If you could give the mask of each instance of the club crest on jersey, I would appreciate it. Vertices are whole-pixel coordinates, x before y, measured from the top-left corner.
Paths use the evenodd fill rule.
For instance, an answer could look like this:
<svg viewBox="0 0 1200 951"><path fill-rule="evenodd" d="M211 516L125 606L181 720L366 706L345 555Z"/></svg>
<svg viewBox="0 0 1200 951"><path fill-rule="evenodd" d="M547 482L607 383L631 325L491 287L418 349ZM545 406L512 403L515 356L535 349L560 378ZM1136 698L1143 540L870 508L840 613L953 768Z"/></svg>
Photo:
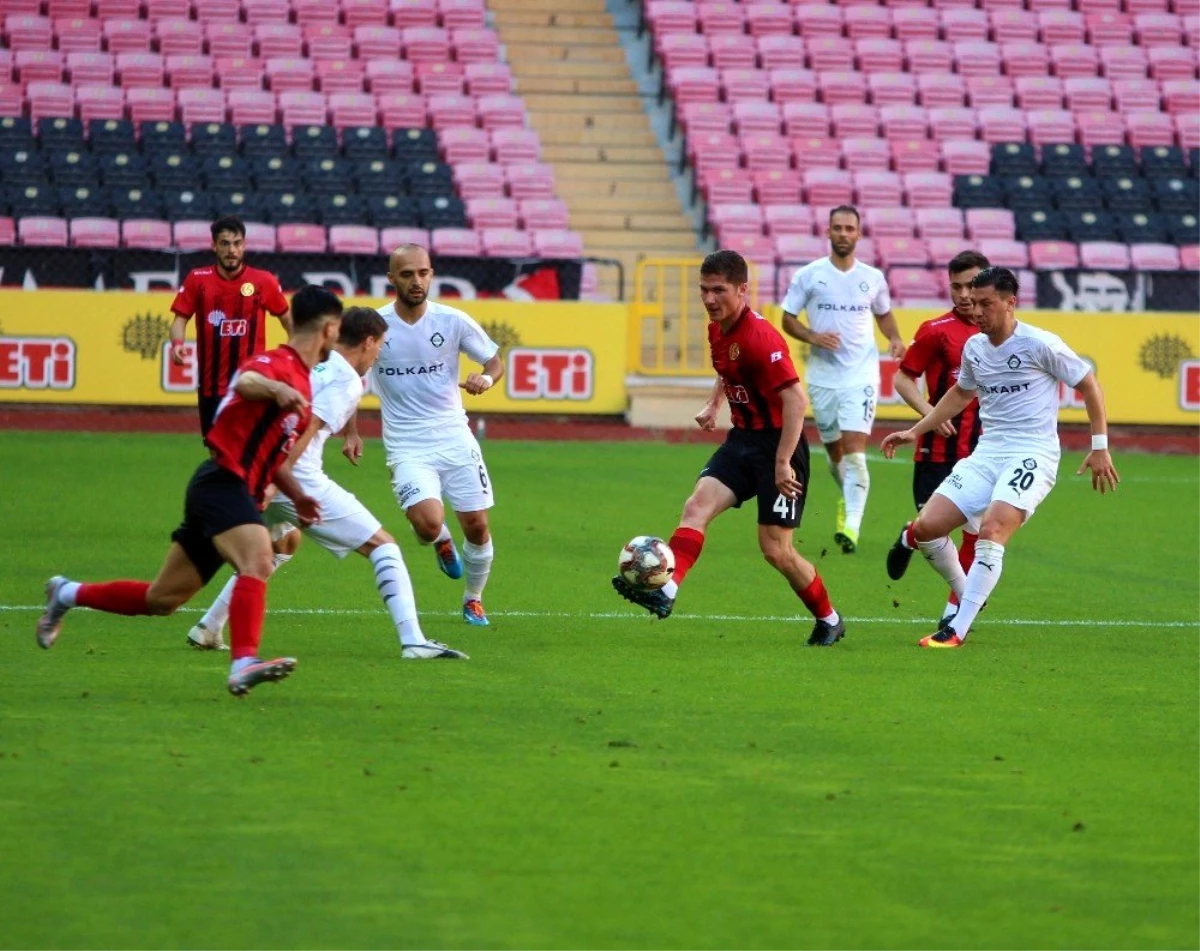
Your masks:
<svg viewBox="0 0 1200 951"><path fill-rule="evenodd" d="M1026 470L1030 470L1031 471L1037 468L1037 461L1031 458L1026 458L1022 464Z"/></svg>
<svg viewBox="0 0 1200 951"><path fill-rule="evenodd" d="M869 292L869 284L865 281L859 283L859 289L863 292Z"/></svg>
<svg viewBox="0 0 1200 951"><path fill-rule="evenodd" d="M730 347L728 352L730 360L737 360L740 354L740 346L735 342Z"/></svg>
<svg viewBox="0 0 1200 951"><path fill-rule="evenodd" d="M292 435L295 431L301 417L296 413L289 413L284 419L282 423L283 432L288 435Z"/></svg>
<svg viewBox="0 0 1200 951"><path fill-rule="evenodd" d="M435 332L430 338L430 342L435 348L439 348L444 344L445 340L444 336L439 332Z"/></svg>
<svg viewBox="0 0 1200 951"><path fill-rule="evenodd" d="M226 314L220 310L214 310L207 315L207 322L214 327L218 327L226 318Z"/></svg>
<svg viewBox="0 0 1200 951"><path fill-rule="evenodd" d="M1019 369L1021 365L1021 361L1019 357L1014 355L1008 359L1007 364L1009 368L1014 370Z"/></svg>
<svg viewBox="0 0 1200 951"><path fill-rule="evenodd" d="M244 282L240 288L240 292L243 297L250 297L254 295L255 288L252 282Z"/></svg>
<svg viewBox="0 0 1200 951"><path fill-rule="evenodd" d="M865 396L869 397L873 397L875 394L875 390L872 385L865 386L863 391Z"/></svg>

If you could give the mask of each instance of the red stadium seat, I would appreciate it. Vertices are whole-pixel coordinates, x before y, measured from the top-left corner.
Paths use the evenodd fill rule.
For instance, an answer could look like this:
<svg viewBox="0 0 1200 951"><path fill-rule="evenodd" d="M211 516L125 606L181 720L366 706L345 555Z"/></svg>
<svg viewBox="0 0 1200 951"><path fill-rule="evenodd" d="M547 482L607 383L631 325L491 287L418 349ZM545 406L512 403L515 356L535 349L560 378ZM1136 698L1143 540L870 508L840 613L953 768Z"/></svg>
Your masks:
<svg viewBox="0 0 1200 951"><path fill-rule="evenodd" d="M390 93L409 94L413 92L415 71L412 64L401 60L371 59L366 64L366 78L371 93Z"/></svg>
<svg viewBox="0 0 1200 951"><path fill-rule="evenodd" d="M995 266L1010 268L1024 268L1028 266L1028 251L1026 243L1018 241L998 238L982 239L979 243L979 250Z"/></svg>
<svg viewBox="0 0 1200 951"><path fill-rule="evenodd" d="M584 245L582 236L575 232L568 230L547 229L533 232L534 250L537 255L547 258L558 259L574 259L581 258L584 253Z"/></svg>
<svg viewBox="0 0 1200 951"><path fill-rule="evenodd" d="M392 0L391 7L393 21L396 26L402 28L409 28L436 27L438 15L436 0Z"/></svg>
<svg viewBox="0 0 1200 951"><path fill-rule="evenodd" d="M214 60L214 73L220 86L226 89L236 88L261 90L264 85L263 62L256 58L240 56L217 56Z"/></svg>
<svg viewBox="0 0 1200 951"><path fill-rule="evenodd" d="M817 36L804 40L809 66L818 72L829 71L853 71L855 67L854 48L841 36Z"/></svg>
<svg viewBox="0 0 1200 951"><path fill-rule="evenodd" d="M1174 115L1174 119L1178 144L1184 149L1189 151L1196 148L1200 148L1200 114L1194 111L1181 112Z"/></svg>
<svg viewBox="0 0 1200 951"><path fill-rule="evenodd" d="M268 224L253 222L246 222L246 250L255 253L274 253L277 249L278 244L276 227Z"/></svg>
<svg viewBox="0 0 1200 951"><path fill-rule="evenodd" d="M645 5L644 14L655 36L663 35L695 33L698 27L695 4L688 0L649 0Z"/></svg>
<svg viewBox="0 0 1200 951"><path fill-rule="evenodd" d="M308 57L315 62L326 61L345 61L351 59L353 52L353 40L344 27L337 25L318 25L310 23L304 27L305 42Z"/></svg>
<svg viewBox="0 0 1200 951"><path fill-rule="evenodd" d="M294 57L272 57L265 60L265 73L270 89L277 94L284 91L310 91L314 88L315 72L312 61L307 59Z"/></svg>
<svg viewBox="0 0 1200 951"><path fill-rule="evenodd" d="M519 96L504 94L493 94L479 97L476 101L481 124L483 128L489 131L501 128L524 128L526 124L526 116L524 102Z"/></svg>
<svg viewBox="0 0 1200 951"><path fill-rule="evenodd" d="M189 19L192 12L192 5L191 0L146 0L145 5L147 18L152 22L156 22L166 19Z"/></svg>
<svg viewBox="0 0 1200 951"><path fill-rule="evenodd" d="M328 124L328 108L326 97L321 93L294 91L282 92L278 97L282 122L286 126L308 126ZM236 124L253 124L234 118ZM236 117L236 110L232 106L232 93L231 95L231 107Z"/></svg>
<svg viewBox="0 0 1200 951"><path fill-rule="evenodd" d="M65 61L72 85L91 84L113 84L115 75L115 62L112 54L97 52L73 51L66 54Z"/></svg>
<svg viewBox="0 0 1200 951"><path fill-rule="evenodd" d="M77 52L99 52L102 44L102 33L100 21L88 18L63 18L54 20L54 32L59 51L64 53Z"/></svg>
<svg viewBox="0 0 1200 951"><path fill-rule="evenodd" d="M1133 269L1141 271L1176 271L1181 269L1181 260L1180 249L1172 245L1152 243L1134 244L1129 247L1131 265Z"/></svg>
<svg viewBox="0 0 1200 951"><path fill-rule="evenodd" d="M968 141L974 139L978 125L976 110L964 108L933 108L928 110L929 119L932 136L937 141Z"/></svg>
<svg viewBox="0 0 1200 951"><path fill-rule="evenodd" d="M853 176L851 172L839 169L827 168L810 168L803 173L804 196L807 203L814 206L834 206L851 203L853 199Z"/></svg>
<svg viewBox="0 0 1200 951"><path fill-rule="evenodd" d="M843 31L843 11L839 6L813 3L796 6L794 12L799 34L803 37L822 36L840 36Z"/></svg>
<svg viewBox="0 0 1200 951"><path fill-rule="evenodd" d="M800 68L779 68L769 70L769 76L772 89L772 98L777 102L783 103L798 102L810 102L814 99L816 91L816 77L812 71Z"/></svg>
<svg viewBox="0 0 1200 951"><path fill-rule="evenodd" d="M904 47L910 70L917 73L935 72L948 73L952 72L954 61L954 51L950 43L934 40L905 40Z"/></svg>
<svg viewBox="0 0 1200 951"><path fill-rule="evenodd" d="M103 32L109 52L116 54L125 52L144 53L151 48L152 31L149 21L135 19L108 19L103 22Z"/></svg>
<svg viewBox="0 0 1200 951"><path fill-rule="evenodd" d="M922 303L936 304L945 299L945 286L942 280L934 280L928 268L922 267L897 266L889 269L887 273L887 281L893 303L903 306L918 306Z"/></svg>
<svg viewBox="0 0 1200 951"><path fill-rule="evenodd" d="M288 22L290 15L290 5L288 0L243 0L242 7L245 16L246 22L252 24L260 22Z"/></svg>
<svg viewBox="0 0 1200 951"><path fill-rule="evenodd" d="M665 70L669 73L678 68L704 68L710 65L709 45L706 37L692 33L661 36L660 46L662 62Z"/></svg>
<svg viewBox="0 0 1200 951"><path fill-rule="evenodd" d="M481 28L486 25L486 11L484 0L438 0L438 8L440 17L445 27L452 29L461 28Z"/></svg>
<svg viewBox="0 0 1200 951"><path fill-rule="evenodd" d="M75 101L72 87L53 82L34 82L25 87L29 102L30 118L36 126L38 119L45 117L62 118L73 118L75 113Z"/></svg>
<svg viewBox="0 0 1200 951"><path fill-rule="evenodd" d="M766 71L757 69L735 69L720 70L720 83L726 101L733 103L744 101L762 102L768 100L770 93L769 77Z"/></svg>
<svg viewBox="0 0 1200 951"><path fill-rule="evenodd" d="M1026 110L1061 109L1064 99L1064 83L1059 77L1045 75L1037 76L1024 75L1017 78L1015 84L1017 106Z"/></svg>
<svg viewBox="0 0 1200 951"><path fill-rule="evenodd" d="M390 249L395 249L406 244L415 244L429 249L431 242L429 230L409 227L391 227L380 229L380 247L383 252L388 253Z"/></svg>
<svg viewBox="0 0 1200 951"><path fill-rule="evenodd" d="M772 170L781 171L789 170L791 163L791 150L788 141L779 135L770 133L746 136L741 141L747 168L753 173Z"/></svg>
<svg viewBox="0 0 1200 951"><path fill-rule="evenodd" d="M165 66L163 58L160 54L141 52L125 52L116 54L116 67L120 84L126 88L159 88L164 84Z"/></svg>
<svg viewBox="0 0 1200 951"><path fill-rule="evenodd" d="M554 199L554 173L551 165L539 163L518 163L503 167L507 179L509 195L518 200L539 199Z"/></svg>
<svg viewBox="0 0 1200 951"><path fill-rule="evenodd" d="M768 205L763 208L764 225L767 233L776 236L788 235L811 236L814 230L814 219L812 207L798 203L792 204L782 204Z"/></svg>
<svg viewBox="0 0 1200 951"><path fill-rule="evenodd" d="M937 142L924 139L918 140L889 140L891 154L892 166L899 174L928 172L937 172L941 164L941 151Z"/></svg>
<svg viewBox="0 0 1200 951"><path fill-rule="evenodd" d="M867 87L864 74L850 71L817 72L818 88L825 103L832 105L839 103L862 103L866 101Z"/></svg>
<svg viewBox="0 0 1200 951"><path fill-rule="evenodd" d="M1050 44L1051 62L1055 75L1064 78L1075 76L1095 76L1099 74L1100 61L1096 48L1082 43Z"/></svg>
<svg viewBox="0 0 1200 951"><path fill-rule="evenodd" d="M1167 111L1171 113L1195 113L1200 111L1200 84L1192 80L1184 79L1180 80L1169 80L1162 83L1163 104Z"/></svg>
<svg viewBox="0 0 1200 951"><path fill-rule="evenodd" d="M819 137L807 137L791 138L791 144L793 155L797 169L804 171L817 168L838 168L841 163L841 146L838 141L827 136Z"/></svg>
<svg viewBox="0 0 1200 951"><path fill-rule="evenodd" d="M362 93L366 87L365 66L364 61L356 59L346 60L320 60L315 62L317 78L321 92L328 94L335 93Z"/></svg>
<svg viewBox="0 0 1200 951"><path fill-rule="evenodd" d="M1200 246L1190 245L1179 248L1181 267L1186 270L1195 271L1200 270Z"/></svg>
<svg viewBox="0 0 1200 951"><path fill-rule="evenodd" d="M540 142L537 133L531 129L503 127L490 131L490 142L496 162L502 165L508 165L518 163L534 163L540 160Z"/></svg>
<svg viewBox="0 0 1200 951"><path fill-rule="evenodd" d="M68 243L68 225L66 219L52 217L32 216L19 219L17 223L17 232L19 243L26 246L49 247L65 247Z"/></svg>
<svg viewBox="0 0 1200 951"><path fill-rule="evenodd" d="M783 105L782 114L784 129L787 135L791 137L803 136L820 137L829 136L831 129L830 107L824 103L808 102L788 102Z"/></svg>
<svg viewBox="0 0 1200 951"><path fill-rule="evenodd" d="M145 121L160 122L173 122L176 118L176 93L169 89L140 88L129 90L126 96L130 119L136 126Z"/></svg>
<svg viewBox="0 0 1200 951"><path fill-rule="evenodd" d="M439 95L461 96L465 94L465 78L463 66L457 63L421 63L417 70L417 82L420 92L426 96Z"/></svg>
<svg viewBox="0 0 1200 951"><path fill-rule="evenodd" d="M1042 42L1051 46L1081 44L1086 41L1086 29L1084 15L1068 9L1044 9L1037 12L1037 22Z"/></svg>
<svg viewBox="0 0 1200 951"><path fill-rule="evenodd" d="M1125 116L1129 144L1135 148L1160 145L1167 146L1175 144L1175 134L1174 123L1169 115L1159 112L1132 112Z"/></svg>
<svg viewBox="0 0 1200 951"><path fill-rule="evenodd" d="M337 0L297 0L293 5L297 24L322 23L336 23L338 19L339 7Z"/></svg>
<svg viewBox="0 0 1200 951"><path fill-rule="evenodd" d="M965 212L966 231L968 238L974 241L985 239L1013 239L1015 235L1015 218L1013 212L1007 209L968 208Z"/></svg>
<svg viewBox="0 0 1200 951"><path fill-rule="evenodd" d="M331 93L328 98L330 113L333 125L340 130L350 127L370 127L377 125L377 111L374 98L368 94L350 93Z"/></svg>
<svg viewBox="0 0 1200 951"><path fill-rule="evenodd" d="M1037 42L1039 37L1038 21L1025 10L1017 9L992 9L989 16L993 37L996 42L1003 44L1022 42Z"/></svg>
<svg viewBox="0 0 1200 951"><path fill-rule="evenodd" d="M689 67L672 68L667 75L667 87L674 97L677 104L700 102L718 102L720 95L719 73L714 67Z"/></svg>
<svg viewBox="0 0 1200 951"><path fill-rule="evenodd" d="M472 126L446 128L440 132L438 137L439 145L448 164L453 165L464 163L485 163L490 160L491 148L489 137L485 131Z"/></svg>
<svg viewBox="0 0 1200 951"><path fill-rule="evenodd" d="M855 172L853 176L855 197L856 204L870 208L893 208L903 205L903 184L901 174L889 171L868 170Z"/></svg>
<svg viewBox="0 0 1200 951"><path fill-rule="evenodd" d="M882 7L871 5L855 5L845 7L844 15L846 34L853 40L873 38L884 39L891 37L893 28L893 11L887 7Z"/></svg>
<svg viewBox="0 0 1200 951"><path fill-rule="evenodd" d="M839 103L830 108L834 136L840 139L855 137L875 137L879 131L879 114L874 106L855 103Z"/></svg>
<svg viewBox="0 0 1200 951"><path fill-rule="evenodd" d="M915 210L916 231L923 239L936 238L950 238L960 240L965 237L963 214L961 209L946 207L922 207Z"/></svg>
<svg viewBox="0 0 1200 951"><path fill-rule="evenodd" d="M901 207L867 207L863 213L863 233L875 239L878 246L880 238L910 238L916 235L916 223L915 214L912 209Z"/></svg>
<svg viewBox="0 0 1200 951"><path fill-rule="evenodd" d="M941 142L944 171L951 175L988 175L990 170L990 147L985 142L952 140Z"/></svg>
<svg viewBox="0 0 1200 951"><path fill-rule="evenodd" d="M789 168L764 168L751 171L751 178L758 203L766 208L779 205L792 206L801 202L801 185L799 176Z"/></svg>
<svg viewBox="0 0 1200 951"><path fill-rule="evenodd" d="M278 244L280 252L309 253L324 253L327 249L327 237L325 229L321 226L308 224L284 224L277 227Z"/></svg>
<svg viewBox="0 0 1200 951"><path fill-rule="evenodd" d="M941 11L942 34L947 41L954 43L985 42L989 36L990 22L988 12L970 7L959 7Z"/></svg>
<svg viewBox="0 0 1200 951"><path fill-rule="evenodd" d="M939 37L940 19L937 11L921 5L897 7L890 11L896 38L902 41L915 40L935 40Z"/></svg>
<svg viewBox="0 0 1200 951"><path fill-rule="evenodd" d="M1017 79L1024 77L1046 77L1049 71L1050 63L1048 48L1040 43L1023 41L1006 43L1001 46L1004 69L1006 74Z"/></svg>
<svg viewBox="0 0 1200 951"><path fill-rule="evenodd" d="M1124 113L1139 111L1158 111L1161 105L1160 89L1157 81L1144 78L1136 79L1119 79L1112 82L1114 96L1118 110Z"/></svg>
<svg viewBox="0 0 1200 951"><path fill-rule="evenodd" d="M733 34L739 36L744 35L745 29L744 12L740 5L732 5L716 0L700 0L696 4L697 19L702 33L709 35L719 35Z"/></svg>
<svg viewBox="0 0 1200 951"><path fill-rule="evenodd" d="M888 139L913 140L925 140L929 132L928 112L920 106L897 105L882 107L879 115L884 135Z"/></svg>
<svg viewBox="0 0 1200 951"><path fill-rule="evenodd" d="M1127 45L1115 45L1098 48L1104 75L1112 79L1140 79L1146 77L1149 65L1148 53L1139 47Z"/></svg>
<svg viewBox="0 0 1200 951"><path fill-rule="evenodd" d="M121 222L121 246L132 249L161 250L173 247L171 225L164 221L140 219L130 219Z"/></svg>
<svg viewBox="0 0 1200 951"><path fill-rule="evenodd" d="M1134 21L1135 34L1138 44L1144 47L1163 46L1179 46L1183 32L1182 19L1174 14L1161 12L1135 14Z"/></svg>
<svg viewBox="0 0 1200 951"><path fill-rule="evenodd" d="M455 52L456 61L463 64L475 62L490 63L499 60L499 40L492 30L485 28L456 28L451 31L451 39Z"/></svg>
<svg viewBox="0 0 1200 951"><path fill-rule="evenodd" d="M440 131L452 128L476 128L476 101L471 97L463 95L438 95L427 98L428 109L434 128Z"/></svg>
<svg viewBox="0 0 1200 951"><path fill-rule="evenodd" d="M253 33L245 25L234 21L208 21L203 24L204 33L208 46L208 52L220 62L220 58L230 57L235 58L250 58L253 52Z"/></svg>
<svg viewBox="0 0 1200 951"><path fill-rule="evenodd" d="M91 16L91 0L49 0L46 11L51 19L68 18L84 18ZM117 14L105 12L102 16L126 16L126 13ZM137 4L133 4L133 17L138 15ZM129 4L123 3L127 10ZM6 3L6 11L10 5Z"/></svg>
<svg viewBox="0 0 1200 951"><path fill-rule="evenodd" d="M979 110L978 117L983 141L992 144L1010 142L1021 142L1027 139L1027 122L1025 113L1017 109L1001 107L987 107Z"/></svg>
<svg viewBox="0 0 1200 951"><path fill-rule="evenodd" d="M361 225L334 225L329 228L329 250L334 253L373 255L380 253L380 234L375 228Z"/></svg>
<svg viewBox="0 0 1200 951"><path fill-rule="evenodd" d="M246 89L236 89L229 92L227 99L231 121L237 125L275 124L278 118L277 99L275 93ZM294 125L311 123L284 121L288 124ZM319 124L324 125L325 121L321 119Z"/></svg>
<svg viewBox="0 0 1200 951"><path fill-rule="evenodd" d="M810 235L796 234L780 234L775 239L775 251L780 261L786 265L803 265L829 255L829 245L827 239Z"/></svg>
<svg viewBox="0 0 1200 951"><path fill-rule="evenodd" d="M962 238L942 238L932 237L927 239L925 243L929 254L931 264L936 268L945 268L954 257L964 249Z"/></svg>
<svg viewBox="0 0 1200 951"><path fill-rule="evenodd" d="M165 57L167 81L169 85L176 89L191 88L212 89L214 76L214 65L211 57L201 55L181 54L172 54Z"/></svg>
<svg viewBox="0 0 1200 951"><path fill-rule="evenodd" d="M1112 83L1105 77L1069 77L1063 83L1066 106L1074 112L1103 110L1111 109L1113 102L1113 94Z"/></svg>
<svg viewBox="0 0 1200 951"><path fill-rule="evenodd" d="M778 135L781 131L781 115L779 105L769 102L746 101L735 103L732 110L737 132L742 136L760 133Z"/></svg>
<svg viewBox="0 0 1200 951"><path fill-rule="evenodd" d="M535 231L541 229L564 230L569 228L569 213L566 203L557 199L531 199L518 202L519 217L525 229Z"/></svg>
<svg viewBox="0 0 1200 951"><path fill-rule="evenodd" d="M733 234L763 234L763 219L762 208L758 205L750 203L739 203L737 204L714 204L709 206L709 220L716 232L719 240L723 242Z"/></svg>
<svg viewBox="0 0 1200 951"><path fill-rule="evenodd" d="M261 58L278 57L299 57L303 55L304 42L303 31L299 25L277 22L261 22L253 24L253 32L258 48L258 54Z"/></svg>
<svg viewBox="0 0 1200 951"><path fill-rule="evenodd" d="M481 198L505 198L505 172L503 167L487 162L463 163L454 167L454 174L460 196L465 200Z"/></svg>
<svg viewBox="0 0 1200 951"><path fill-rule="evenodd" d="M174 246L181 251L206 251L211 249L211 241L210 222L197 220L175 222L173 228Z"/></svg>
<svg viewBox="0 0 1200 951"><path fill-rule="evenodd" d="M50 18L31 15L10 13L4 19L4 32L7 36L9 47L14 53L24 50L49 50L53 42L53 24Z"/></svg>
<svg viewBox="0 0 1200 951"><path fill-rule="evenodd" d="M531 236L529 232L513 229L483 229L480 233L483 257L527 257L533 255L533 245Z"/></svg>
<svg viewBox="0 0 1200 951"><path fill-rule="evenodd" d="M450 58L450 44L448 30L434 27L406 27L401 34L406 58L412 63L445 61Z"/></svg>
<svg viewBox="0 0 1200 951"><path fill-rule="evenodd" d="M103 85L89 85L76 87L76 101L79 107L79 116L85 125L93 119L112 119L119 120L125 118L125 94L122 89Z"/></svg>
<svg viewBox="0 0 1200 951"><path fill-rule="evenodd" d="M63 53L49 50L20 50L15 53L14 59L17 81L22 83L37 82L49 82L60 83L63 79L65 61Z"/></svg>
<svg viewBox="0 0 1200 951"><path fill-rule="evenodd" d="M465 67L465 76L468 92L475 97L493 94L508 94L512 88L512 79L510 67L504 63L468 63Z"/></svg>
<svg viewBox="0 0 1200 951"><path fill-rule="evenodd" d="M972 108L979 109L986 107L1011 107L1015 99L1015 84L1011 77L1003 75L973 75L966 78L969 104Z"/></svg>
<svg viewBox="0 0 1200 951"><path fill-rule="evenodd" d="M793 32L793 19L791 10L786 6L772 2L754 2L746 4L745 9L747 27L751 36L780 35L791 36Z"/></svg>
<svg viewBox="0 0 1200 951"><path fill-rule="evenodd" d="M71 219L69 229L71 246L83 248L116 248L120 246L120 223L115 219L87 217Z"/></svg>
<svg viewBox="0 0 1200 951"><path fill-rule="evenodd" d="M1076 124L1075 115L1070 111L1059 109L1029 111L1027 118L1030 141L1036 145L1071 143L1075 142Z"/></svg>
<svg viewBox="0 0 1200 951"><path fill-rule="evenodd" d="M786 69L802 69L805 65L804 46L793 37L777 35L768 35L757 38L756 45L758 56L764 68L769 70Z"/></svg>
<svg viewBox="0 0 1200 951"><path fill-rule="evenodd" d="M353 38L359 56L363 58L387 57L395 59L399 59L402 46L402 35L399 29L376 24L367 24L354 27Z"/></svg>
<svg viewBox="0 0 1200 951"><path fill-rule="evenodd" d="M1079 246L1071 242L1055 241L1035 241L1029 243L1029 265L1036 270L1056 270L1077 268L1079 264Z"/></svg>
<svg viewBox="0 0 1200 951"><path fill-rule="evenodd" d="M879 264L885 269L898 265L922 267L929 265L930 260L929 252L924 240L910 237L880 237L872 239Z"/></svg>
<svg viewBox="0 0 1200 951"><path fill-rule="evenodd" d="M886 106L890 105L911 106L917 101L917 78L910 73L896 72L868 72L867 76L872 102L878 106Z"/></svg>
<svg viewBox="0 0 1200 951"><path fill-rule="evenodd" d="M740 233L731 236L727 244L730 249L737 251L741 254L758 269L759 274L755 276L761 277L761 272L764 267L773 267L776 261L775 241L762 235L757 235Z"/></svg>
<svg viewBox="0 0 1200 951"><path fill-rule="evenodd" d="M1128 245L1118 243L1097 241L1098 242L1083 242L1079 245L1080 265L1085 268L1124 270L1129 268L1131 263Z"/></svg>
<svg viewBox="0 0 1200 951"><path fill-rule="evenodd" d="M1197 76L1197 51L1193 48L1177 45L1172 47L1160 46L1151 48L1148 53L1150 77L1161 80L1194 80Z"/></svg>

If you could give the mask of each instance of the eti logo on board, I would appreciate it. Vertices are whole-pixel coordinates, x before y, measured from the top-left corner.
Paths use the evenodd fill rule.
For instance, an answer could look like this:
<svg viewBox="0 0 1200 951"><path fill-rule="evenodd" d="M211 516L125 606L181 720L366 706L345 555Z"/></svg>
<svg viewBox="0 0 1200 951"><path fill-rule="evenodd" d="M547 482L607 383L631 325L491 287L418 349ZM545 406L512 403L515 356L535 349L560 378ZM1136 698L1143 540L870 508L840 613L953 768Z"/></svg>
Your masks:
<svg viewBox="0 0 1200 951"><path fill-rule="evenodd" d="M194 341L186 341L181 348L183 363L177 366L170 356L170 341L163 341L160 360L161 372L161 389L165 392L193 393L197 389L196 368L196 350Z"/></svg>
<svg viewBox="0 0 1200 951"><path fill-rule="evenodd" d="M561 348L512 348L507 354L506 391L511 400L588 400L592 398L594 385L594 357L590 350Z"/></svg>
<svg viewBox="0 0 1200 951"><path fill-rule="evenodd" d="M1191 359L1181 362L1179 369L1180 388L1179 393L1179 407L1184 410L1200 410L1200 360Z"/></svg>
<svg viewBox="0 0 1200 951"><path fill-rule="evenodd" d="M0 389L37 389L68 390L74 388L76 372L76 345L69 337L16 337L0 336Z"/></svg>

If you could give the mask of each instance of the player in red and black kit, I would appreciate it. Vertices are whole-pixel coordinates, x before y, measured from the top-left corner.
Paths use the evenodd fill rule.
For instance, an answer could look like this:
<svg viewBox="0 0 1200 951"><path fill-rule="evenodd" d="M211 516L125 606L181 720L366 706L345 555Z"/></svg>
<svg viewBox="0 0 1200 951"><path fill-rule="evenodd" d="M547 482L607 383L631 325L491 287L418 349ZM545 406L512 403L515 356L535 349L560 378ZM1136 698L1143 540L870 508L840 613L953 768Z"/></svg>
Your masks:
<svg viewBox="0 0 1200 951"><path fill-rule="evenodd" d="M279 317L285 328L290 329L287 302L274 275L245 265L245 225L239 218L230 216L216 220L211 227L215 264L190 271L170 308L176 317L170 329L170 357L175 364L183 365L186 327L190 318L196 317L196 370L202 436L207 436L221 400L225 395L232 377L245 360L266 349L266 322L268 313Z"/></svg>
<svg viewBox="0 0 1200 951"><path fill-rule="evenodd" d="M722 398L729 401L733 426L727 438L702 471L669 544L675 556L675 573L663 588L648 592L631 586L619 575L612 579L613 587L625 598L663 619L670 615L680 585L701 554L708 524L726 509L757 499L759 547L767 561L781 573L817 620L807 643L811 646L833 646L845 633L844 621L833 607L817 570L794 549L792 536L802 517L809 474L809 450L802 430L806 401L786 343L779 331L746 304L748 272L745 260L733 250L719 250L707 256L701 267L700 294L710 320L708 331L713 365L718 375L710 401L695 418L702 429L713 431Z"/></svg>
<svg viewBox="0 0 1200 951"><path fill-rule="evenodd" d="M896 392L921 416L927 415L939 401L957 382L964 344L979 330L973 322L970 283L978 273L990 266L988 259L978 252L969 250L956 255L948 265L952 310L946 314L921 324L895 378ZM913 500L918 513L957 463L971 454L982 435L977 400L972 400L961 414L922 437L916 448L913 481ZM888 574L894 580L900 580L914 552L898 540L889 551L887 558ZM973 562L979 525L970 520L964 527L959 559L965 572ZM951 593L943 616L951 616L957 611L957 598ZM924 376L929 399L921 393L916 380Z"/></svg>
<svg viewBox="0 0 1200 951"><path fill-rule="evenodd" d="M310 416L310 369L327 358L340 332L341 301L325 288L308 286L293 296L294 327L287 344L249 359L239 368L206 441L212 456L198 467L187 486L183 521L172 534L172 544L154 582L126 580L83 584L55 575L46 585L47 606L36 627L39 646L49 648L56 642L65 613L73 607L86 607L120 615L168 615L193 598L226 561L238 572L230 610L233 664L227 683L231 694L242 695L261 682L283 679L296 667L296 660L286 657L264 662L256 657L266 608L266 583L274 570L271 539L261 513L266 489L273 483L292 500L303 523L320 520L319 505L301 489L285 462L293 443L307 427Z"/></svg>

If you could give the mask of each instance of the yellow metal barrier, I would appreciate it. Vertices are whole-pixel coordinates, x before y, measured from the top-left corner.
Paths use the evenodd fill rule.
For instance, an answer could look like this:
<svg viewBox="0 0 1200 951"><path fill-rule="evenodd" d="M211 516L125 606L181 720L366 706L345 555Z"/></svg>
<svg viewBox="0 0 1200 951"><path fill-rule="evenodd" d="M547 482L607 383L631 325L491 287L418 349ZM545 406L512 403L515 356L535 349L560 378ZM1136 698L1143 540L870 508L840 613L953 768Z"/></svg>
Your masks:
<svg viewBox="0 0 1200 951"><path fill-rule="evenodd" d="M707 343L707 316L698 295L699 271L703 258L651 258L639 262L635 271L634 293L629 307L628 364L631 373L649 376L675 376L706 375L711 373ZM758 270L751 263L749 295L752 306L757 306Z"/></svg>

